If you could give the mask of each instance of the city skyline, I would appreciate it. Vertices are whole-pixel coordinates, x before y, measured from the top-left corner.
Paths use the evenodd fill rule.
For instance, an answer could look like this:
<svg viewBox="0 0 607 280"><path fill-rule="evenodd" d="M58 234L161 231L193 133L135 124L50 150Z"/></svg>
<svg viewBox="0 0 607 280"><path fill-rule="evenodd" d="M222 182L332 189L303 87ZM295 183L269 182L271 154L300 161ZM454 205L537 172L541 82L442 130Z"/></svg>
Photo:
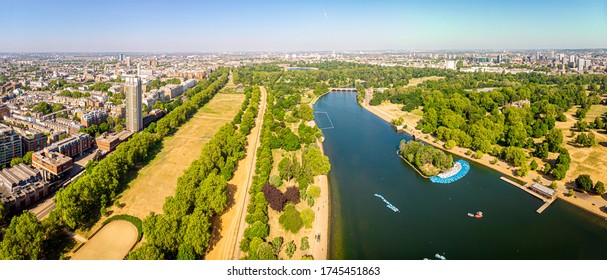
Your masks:
<svg viewBox="0 0 607 280"><path fill-rule="evenodd" d="M0 18L7 41L0 46L0 52L210 52L311 51L426 50L517 49L594 49L607 47L607 1L535 1L531 3L512 1L506 4L477 1L424 3L383 1L369 3L364 1L320 3L288 3L268 1L261 3L236 2L232 3L201 3L186 1L158 2L130 1L123 3L117 1L89 2L65 1L50 3L35 1L4 2Z"/></svg>

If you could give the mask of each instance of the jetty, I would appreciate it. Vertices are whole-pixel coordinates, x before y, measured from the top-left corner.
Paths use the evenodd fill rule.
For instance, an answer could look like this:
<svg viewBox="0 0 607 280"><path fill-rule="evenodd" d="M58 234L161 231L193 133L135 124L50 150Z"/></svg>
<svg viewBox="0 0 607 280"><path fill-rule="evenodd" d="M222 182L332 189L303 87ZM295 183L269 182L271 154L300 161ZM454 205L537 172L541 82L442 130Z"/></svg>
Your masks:
<svg viewBox="0 0 607 280"><path fill-rule="evenodd" d="M556 196L554 196L550 198L540 194L539 192L533 191L531 187L535 187L537 188L539 187L533 185L539 185L537 184L530 183L523 185L522 185L510 179L503 176L499 178L513 185L524 191L541 200L545 203L539 208L535 211L539 214L543 212L546 209L556 200Z"/></svg>

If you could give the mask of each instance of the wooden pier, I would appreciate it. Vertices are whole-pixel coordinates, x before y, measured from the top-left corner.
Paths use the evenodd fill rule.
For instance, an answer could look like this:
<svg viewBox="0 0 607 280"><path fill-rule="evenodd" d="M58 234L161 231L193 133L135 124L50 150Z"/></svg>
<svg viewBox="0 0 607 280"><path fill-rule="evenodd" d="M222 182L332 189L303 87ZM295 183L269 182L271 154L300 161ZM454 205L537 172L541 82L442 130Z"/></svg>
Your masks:
<svg viewBox="0 0 607 280"><path fill-rule="evenodd" d="M537 213L541 213L556 200L556 197L555 197L551 199L545 197L531 190L529 187L531 183L524 185L524 186L518 183L503 176L499 178L513 185L530 194L539 199L543 201L544 203L540 208L536 210Z"/></svg>

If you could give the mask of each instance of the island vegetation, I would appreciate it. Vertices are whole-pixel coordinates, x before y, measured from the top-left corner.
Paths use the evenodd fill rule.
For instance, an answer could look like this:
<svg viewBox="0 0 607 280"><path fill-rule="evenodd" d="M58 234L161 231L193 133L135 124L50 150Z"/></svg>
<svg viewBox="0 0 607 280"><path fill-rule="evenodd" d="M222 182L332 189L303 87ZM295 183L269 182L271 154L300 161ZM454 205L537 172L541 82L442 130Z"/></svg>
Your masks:
<svg viewBox="0 0 607 280"><path fill-rule="evenodd" d="M400 155L407 161L412 164L425 176L433 176L438 174L444 170L453 167L453 161L452 156L447 154L441 150L431 146L415 141L410 141L402 140L399 147Z"/></svg>

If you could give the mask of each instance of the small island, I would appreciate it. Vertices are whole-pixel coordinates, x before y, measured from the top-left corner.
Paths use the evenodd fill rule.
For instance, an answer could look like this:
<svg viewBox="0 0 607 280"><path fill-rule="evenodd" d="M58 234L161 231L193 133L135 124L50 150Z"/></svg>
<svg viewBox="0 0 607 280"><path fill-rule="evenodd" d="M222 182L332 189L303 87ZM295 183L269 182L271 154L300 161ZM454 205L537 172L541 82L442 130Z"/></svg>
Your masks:
<svg viewBox="0 0 607 280"><path fill-rule="evenodd" d="M416 168L423 176L435 176L447 169L452 168L454 164L452 156L446 154L441 150L431 146L415 141L411 141L401 140L399 149L401 157Z"/></svg>
<svg viewBox="0 0 607 280"><path fill-rule="evenodd" d="M423 143L415 141L408 141L402 140L400 144L399 150L401 157L419 172L423 176L430 179L431 182L436 183L446 184L454 182L464 177L469 172L470 168L469 163L461 159L454 162L451 155L448 155L441 150L431 146L425 145Z"/></svg>

